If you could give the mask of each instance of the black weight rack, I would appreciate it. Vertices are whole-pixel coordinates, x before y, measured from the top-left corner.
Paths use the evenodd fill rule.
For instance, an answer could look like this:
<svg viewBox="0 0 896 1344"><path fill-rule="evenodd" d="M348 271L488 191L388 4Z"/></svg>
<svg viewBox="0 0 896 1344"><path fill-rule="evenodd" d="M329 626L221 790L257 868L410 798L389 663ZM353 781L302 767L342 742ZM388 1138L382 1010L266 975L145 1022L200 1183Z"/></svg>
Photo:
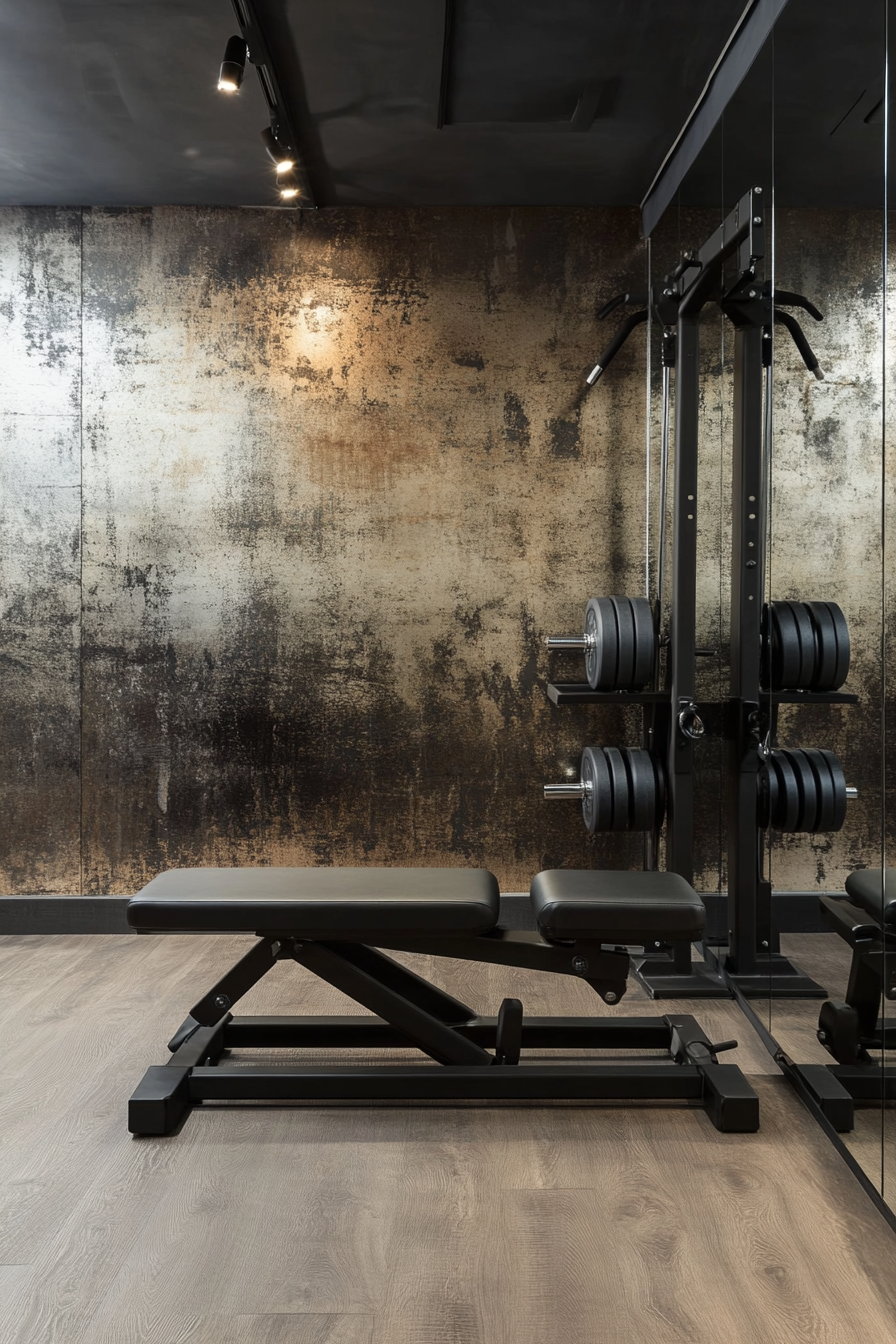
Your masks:
<svg viewBox="0 0 896 1344"><path fill-rule="evenodd" d="M690 943L650 950L635 966L636 977L654 998L728 997L734 984L746 997L825 998L825 990L783 956L773 914L772 888L764 873L759 777L767 759L780 704L856 704L859 697L840 691L764 690L762 658L766 561L767 441L770 427L762 405L771 361L773 323L782 324L792 336L809 371L821 378L818 363L796 319L779 305L803 307L820 321L821 315L803 296L772 290L764 272L766 234L763 191L757 186L748 191L697 253L686 253L676 271L644 296L623 294L602 309L601 317L625 303L644 303L644 311L628 318L587 380L595 384L636 326L650 317L663 328L664 414L668 414L669 380L674 370L675 408L674 465L671 518L672 588L663 673L657 639L657 672L651 690L598 691L586 683L550 683L546 692L552 704L640 705L643 718L642 743L665 767L666 868L694 882L694 750L704 737L721 737L727 742L728 950L721 964L706 944L703 963L693 963ZM730 687L722 702L698 701L696 659L707 652L696 647L699 412L700 408L700 317L709 303L717 304L735 328L734 357ZM645 837L645 867L657 866L659 829ZM658 637L662 611L656 610Z"/></svg>

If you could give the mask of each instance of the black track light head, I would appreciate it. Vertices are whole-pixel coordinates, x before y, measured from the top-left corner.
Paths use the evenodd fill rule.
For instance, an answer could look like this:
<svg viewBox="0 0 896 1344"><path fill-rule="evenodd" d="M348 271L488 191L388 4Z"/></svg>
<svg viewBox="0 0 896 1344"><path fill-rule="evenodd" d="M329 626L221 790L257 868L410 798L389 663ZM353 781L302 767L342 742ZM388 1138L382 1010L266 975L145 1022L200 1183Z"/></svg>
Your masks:
<svg viewBox="0 0 896 1344"><path fill-rule="evenodd" d="M239 91L245 72L245 68L248 57L248 46L245 40L239 36L232 36L227 43L223 61L221 65L217 86L218 90L227 93L235 93Z"/></svg>
<svg viewBox="0 0 896 1344"><path fill-rule="evenodd" d="M272 128L267 127L260 133L266 150L275 167L278 176L291 171L295 166L296 161L294 156L277 138Z"/></svg>

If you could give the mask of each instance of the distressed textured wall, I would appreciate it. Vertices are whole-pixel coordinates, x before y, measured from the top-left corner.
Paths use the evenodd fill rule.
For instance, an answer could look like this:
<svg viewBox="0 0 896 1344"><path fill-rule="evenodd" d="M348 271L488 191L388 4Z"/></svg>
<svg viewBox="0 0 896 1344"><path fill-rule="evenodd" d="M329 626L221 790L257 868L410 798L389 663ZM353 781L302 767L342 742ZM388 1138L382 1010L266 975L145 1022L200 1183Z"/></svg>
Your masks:
<svg viewBox="0 0 896 1344"><path fill-rule="evenodd" d="M40 576L48 552L33 528L21 546L12 538L7 604L31 603L22 618L30 651L7 680L7 781L14 792L24 774L30 801L7 836L7 890L79 890L77 851L61 853L58 816L81 810L83 890L131 891L165 865L210 863L488 863L509 887L522 887L542 864L631 860L636 840L584 836L575 806L544 807L539 785L576 761L589 716L546 705L541 633L578 625L587 590L639 590L644 394L640 378L619 377L603 398L579 399L582 373L595 353L594 301L645 270L634 213L589 211L340 211L309 218L259 210L85 211L81 247L77 213L5 211L3 225L7 318L34 383L58 381L77 443L80 375L83 553L59 560L81 587L81 777L40 751L67 667L46 671L71 638L68 609L58 614ZM64 253L71 312L48 308L58 283L44 256L52 242ZM72 539L59 509L40 514L57 550ZM41 452L39 486L60 490L62 468ZM14 427L14 451L35 470L26 438ZM54 710L77 735L77 701ZM83 314L75 300L83 266ZM47 436L46 413L33 434Z"/></svg>
<svg viewBox="0 0 896 1344"><path fill-rule="evenodd" d="M594 394L581 397L582 377L606 334L593 325L594 304L647 274L634 211L524 209L335 211L317 215L184 209L0 211L0 317L4 330L3 430L4 796L4 891L131 892L164 866L217 863L483 863L518 890L544 865L639 864L639 838L585 835L575 804L544 805L539 785L575 766L584 742L637 742L635 712L552 708L543 696L546 676L578 676L576 661L546 658L543 633L576 629L589 593L643 591L645 401L643 343L638 337ZM781 439L801 483L775 497L795 545L774 551L796 596L839 598L854 622L859 690L879 689L872 628L852 611L856 546L863 547L862 611L870 610L873 535L856 541L849 521L869 482L854 486L872 436L873 390L863 366L859 399L799 381L801 417ZM705 450L703 497L719 499L701 515L703 636L724 650L703 676L724 683L726 521L725 357L707 340L704 414L719 447ZM821 583L803 538L806 494L820 467L806 445L847 408L851 421L841 437L851 466L823 490L823 518L835 529L838 584ZM830 850L792 841L785 885L832 884L844 866L873 860L870 825L855 813ZM711 889L724 879L714 746L702 758L701 882ZM851 317L837 340L868 342L867 303L847 265L827 290ZM800 744L840 746L848 766L870 747L870 718L855 749L825 710L822 722L795 725ZM822 220L814 246L834 248L836 228ZM869 261L859 228L853 263Z"/></svg>

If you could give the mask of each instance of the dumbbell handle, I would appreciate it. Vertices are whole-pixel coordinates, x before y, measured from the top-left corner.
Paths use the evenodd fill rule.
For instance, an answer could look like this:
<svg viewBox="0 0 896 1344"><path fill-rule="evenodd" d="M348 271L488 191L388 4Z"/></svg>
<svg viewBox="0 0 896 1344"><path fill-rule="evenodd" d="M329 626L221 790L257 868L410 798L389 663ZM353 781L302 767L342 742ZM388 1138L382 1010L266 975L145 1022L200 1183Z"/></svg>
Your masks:
<svg viewBox="0 0 896 1344"><path fill-rule="evenodd" d="M594 643L594 637L588 634L580 636L545 636L545 643L548 649L556 651L587 651Z"/></svg>
<svg viewBox="0 0 896 1344"><path fill-rule="evenodd" d="M579 781L562 784L552 784L544 785L544 799L549 800L582 800L591 794L592 788L591 782Z"/></svg>
<svg viewBox="0 0 896 1344"><path fill-rule="evenodd" d="M856 786L846 786L845 793L847 801L853 801L857 800L859 792Z"/></svg>

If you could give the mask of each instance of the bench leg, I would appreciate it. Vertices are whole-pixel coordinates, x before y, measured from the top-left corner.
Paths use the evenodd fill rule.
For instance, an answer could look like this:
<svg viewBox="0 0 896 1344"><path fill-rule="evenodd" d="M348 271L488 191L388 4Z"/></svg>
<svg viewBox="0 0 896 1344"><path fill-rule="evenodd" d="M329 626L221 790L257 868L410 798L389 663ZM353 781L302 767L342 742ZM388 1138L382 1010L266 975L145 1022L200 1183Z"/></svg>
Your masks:
<svg viewBox="0 0 896 1344"><path fill-rule="evenodd" d="M251 948L203 997L190 1011L189 1017L202 1025L209 1026L217 1022L233 1005L271 970L276 961L280 945L274 937L266 936Z"/></svg>
<svg viewBox="0 0 896 1344"><path fill-rule="evenodd" d="M209 1027L200 1027L189 1033L167 1064L150 1066L128 1102L128 1128L131 1133L143 1135L167 1135L174 1131L191 1108L189 1084L193 1068L219 1057L222 1049L225 1030L232 1017L226 1012L217 1023Z"/></svg>
<svg viewBox="0 0 896 1344"><path fill-rule="evenodd" d="M172 1133L190 1109L189 1084L190 1069L173 1067L169 1064L150 1066L129 1100L128 1107L128 1128L131 1134L160 1136Z"/></svg>
<svg viewBox="0 0 896 1344"><path fill-rule="evenodd" d="M371 974L342 955L341 946L310 942L296 942L291 953L297 962L397 1028L414 1045L442 1064L467 1065L490 1065L493 1059L485 1050L415 1004Z"/></svg>
<svg viewBox="0 0 896 1344"><path fill-rule="evenodd" d="M753 1133L759 1130L759 1098L737 1065L711 1064L700 1068L704 1081L703 1105L717 1130L732 1133Z"/></svg>

